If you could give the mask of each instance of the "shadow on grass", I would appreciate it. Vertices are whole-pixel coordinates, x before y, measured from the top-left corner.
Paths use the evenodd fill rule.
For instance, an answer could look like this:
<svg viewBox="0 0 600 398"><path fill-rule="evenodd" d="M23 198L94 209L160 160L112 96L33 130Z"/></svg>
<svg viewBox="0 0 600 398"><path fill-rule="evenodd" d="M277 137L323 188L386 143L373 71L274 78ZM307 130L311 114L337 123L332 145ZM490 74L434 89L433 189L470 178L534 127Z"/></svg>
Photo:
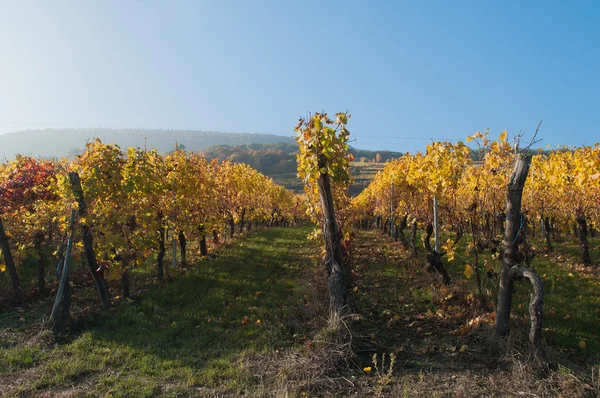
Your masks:
<svg viewBox="0 0 600 398"><path fill-rule="evenodd" d="M298 231L280 230L270 230L238 243L213 261L202 262L189 276L177 280L165 288L149 292L138 302L131 304L121 304L114 313L103 314L89 325L89 330L95 338L126 344L156 355L172 359L176 358L183 363L196 365L208 359L236 352L246 348L264 349L280 341L265 333L267 325L280 325L289 308L301 303L302 295L298 281L302 273L302 264L296 255Z"/></svg>
<svg viewBox="0 0 600 398"><path fill-rule="evenodd" d="M85 392L95 394L119 391L119 395L148 396L165 393L165 388L190 392L190 387L225 388L238 392L246 391L257 384L252 375L245 371L243 361L246 356L258 355L299 344L298 334L302 334L301 325L290 325L290 314L304 303L304 290L301 279L308 262L306 255L306 236L309 226L291 229L272 229L256 232L251 236L237 241L215 259L202 261L184 277L180 277L166 287L149 290L133 303L121 302L112 309L79 322L77 333L57 346L36 364L42 376L30 387L32 391L65 389L67 385L94 385L93 389Z"/></svg>
<svg viewBox="0 0 600 398"><path fill-rule="evenodd" d="M426 273L424 258L412 259L410 253L377 232L362 232L357 244L356 289L354 296L360 319L356 326L359 335L356 340L358 363L363 367L372 366L372 355L395 354L397 363L403 369L424 369L442 371L466 369L482 374L490 374L510 362L501 361L500 347L494 339L492 310L494 310L498 280L483 275L483 289L487 302L486 310L479 309L475 278L466 278L462 271L472 260L460 245L454 262L445 262L454 282L446 288L435 275ZM540 255L533 262L544 281L545 289L543 337L553 352L561 352L560 360L566 359L581 364L598 363L600 334L597 326L600 315L597 291L598 277L587 277L564 265L553 263ZM528 312L530 284L516 283L513 305L513 328L525 336L529 329ZM488 316L482 327L474 327L467 333L457 333L459 329L478 316ZM498 260L494 260L487 254L480 256L480 266L486 260L491 265L500 265ZM527 355L529 348L526 336L518 348ZM579 348L582 340L586 342L586 349Z"/></svg>

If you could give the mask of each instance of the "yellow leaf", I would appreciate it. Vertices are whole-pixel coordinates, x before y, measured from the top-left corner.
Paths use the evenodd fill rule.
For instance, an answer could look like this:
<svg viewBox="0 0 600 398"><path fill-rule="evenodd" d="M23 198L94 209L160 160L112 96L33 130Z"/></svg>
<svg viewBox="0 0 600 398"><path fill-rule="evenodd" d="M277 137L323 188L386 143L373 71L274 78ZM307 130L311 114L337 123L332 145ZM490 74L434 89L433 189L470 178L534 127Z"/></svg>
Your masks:
<svg viewBox="0 0 600 398"><path fill-rule="evenodd" d="M466 141L469 142L473 141L473 137L472 136L468 136L467 138L466 136Z"/></svg>
<svg viewBox="0 0 600 398"><path fill-rule="evenodd" d="M467 346L469 345L462 345L459 350L459 352L463 353L467 351L469 347Z"/></svg>
<svg viewBox="0 0 600 398"><path fill-rule="evenodd" d="M465 267L464 272L465 277L468 279L469 279L473 276L474 272L474 270L472 266L467 264Z"/></svg>
<svg viewBox="0 0 600 398"><path fill-rule="evenodd" d="M585 350L587 347L586 342L583 340L581 340L578 345L580 349Z"/></svg>
<svg viewBox="0 0 600 398"><path fill-rule="evenodd" d="M0 264L0 272L5 272L6 268L6 265L4 264Z"/></svg>
<svg viewBox="0 0 600 398"><path fill-rule="evenodd" d="M370 374L372 372L372 368L370 367L364 367L363 370L365 373Z"/></svg>
<svg viewBox="0 0 600 398"><path fill-rule="evenodd" d="M505 130L504 132L500 134L499 139L501 141L505 141L507 137L507 131Z"/></svg>
<svg viewBox="0 0 600 398"><path fill-rule="evenodd" d="M455 258L455 253L454 251L450 251L447 253L448 259L448 261L453 261Z"/></svg>

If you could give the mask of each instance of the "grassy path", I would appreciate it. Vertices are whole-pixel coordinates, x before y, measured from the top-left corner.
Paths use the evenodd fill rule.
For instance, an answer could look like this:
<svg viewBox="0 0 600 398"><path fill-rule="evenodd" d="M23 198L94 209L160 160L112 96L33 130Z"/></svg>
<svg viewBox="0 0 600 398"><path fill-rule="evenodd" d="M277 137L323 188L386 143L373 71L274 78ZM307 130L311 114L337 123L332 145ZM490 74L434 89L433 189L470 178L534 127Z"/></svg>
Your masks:
<svg viewBox="0 0 600 398"><path fill-rule="evenodd" d="M0 371L0 395L15 396L187 396L233 394L256 391L260 384L244 366L244 359L301 344L302 330L291 324L295 309L303 305L304 295L301 277L311 263L305 237L310 227L263 230L236 242L214 259L200 262L194 270L165 287L150 290L134 303L120 303L113 309L91 317L62 343L51 344L52 336L42 332L17 343L20 331L16 314L1 314L0 339L5 338L0 354Z"/></svg>

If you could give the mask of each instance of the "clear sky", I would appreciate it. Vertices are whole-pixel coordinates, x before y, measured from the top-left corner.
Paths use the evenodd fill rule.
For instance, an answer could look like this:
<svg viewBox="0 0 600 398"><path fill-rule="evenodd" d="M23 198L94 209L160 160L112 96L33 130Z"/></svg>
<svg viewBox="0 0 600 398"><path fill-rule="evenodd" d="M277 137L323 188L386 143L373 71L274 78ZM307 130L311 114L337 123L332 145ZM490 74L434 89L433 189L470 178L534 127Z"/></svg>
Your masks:
<svg viewBox="0 0 600 398"><path fill-rule="evenodd" d="M431 140L461 139L477 130L490 128L495 136L505 129L532 134L540 118L544 120L540 134L546 144L588 145L600 140L600 2L596 1L332 1L252 0L170 1L97 0L49 1L3 0L0 7L0 132L49 127L89 127L187 129L291 135L298 118L310 111L349 111L353 115L348 126L359 148L410 151L422 149Z"/></svg>

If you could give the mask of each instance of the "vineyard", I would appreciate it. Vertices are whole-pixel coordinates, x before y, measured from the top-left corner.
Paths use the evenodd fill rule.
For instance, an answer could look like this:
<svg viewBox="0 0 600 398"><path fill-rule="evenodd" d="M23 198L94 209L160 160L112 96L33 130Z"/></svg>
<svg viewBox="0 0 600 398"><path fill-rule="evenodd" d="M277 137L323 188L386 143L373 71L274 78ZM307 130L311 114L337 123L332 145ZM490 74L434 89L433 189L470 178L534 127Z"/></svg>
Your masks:
<svg viewBox="0 0 600 398"><path fill-rule="evenodd" d="M172 245L171 257L173 268L185 267L188 262L188 242L196 243L194 251L203 256L208 255L207 240L216 245L226 232L229 236L258 225L294 223L301 215L302 207L298 198L248 166L226 162L208 162L200 156L179 151L167 156L160 156L157 152L130 148L125 155L119 147L96 140L87 146L87 151L73 162L40 160L19 156L13 162L3 164L1 169L0 236L4 261L1 270L9 275L11 293L19 302L24 299L17 264L27 261L35 261L38 267L37 288L45 294L47 273L52 264L62 264L67 256L74 262L85 260L97 285L102 307L107 308L111 305L108 295L107 281L121 281L123 298L129 298L128 274L134 269L154 265L159 281L164 278L168 245ZM76 228L82 237L66 252L68 238ZM77 223L73 223L72 213L77 213Z"/></svg>
<svg viewBox="0 0 600 398"><path fill-rule="evenodd" d="M177 149L168 155L93 141L76 160L42 160L21 156L0 166L0 272L0 362L1 395L172 396L316 396L342 395L365 396L443 396L453 390L457 396L600 396L600 294L600 208L600 145L535 151L519 136L478 132L457 143L433 142L424 151L388 161L358 196L349 196L353 157L348 149L350 114L315 114L297 122L298 176L304 183L304 195L295 195L247 165L213 160Z"/></svg>

